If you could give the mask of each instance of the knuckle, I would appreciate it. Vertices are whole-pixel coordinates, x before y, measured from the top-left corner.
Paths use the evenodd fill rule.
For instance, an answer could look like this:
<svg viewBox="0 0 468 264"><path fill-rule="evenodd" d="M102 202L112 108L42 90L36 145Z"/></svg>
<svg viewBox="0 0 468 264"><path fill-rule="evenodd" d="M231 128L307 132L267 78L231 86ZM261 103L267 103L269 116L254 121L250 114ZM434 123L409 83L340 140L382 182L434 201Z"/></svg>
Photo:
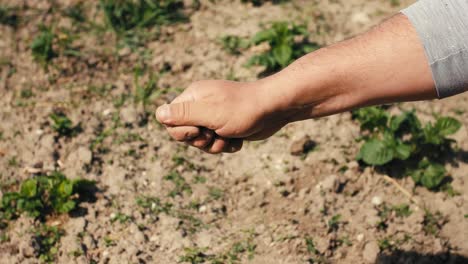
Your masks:
<svg viewBox="0 0 468 264"><path fill-rule="evenodd" d="M179 122L183 122L187 121L190 115L190 106L189 102L180 102L174 109L174 113L173 113Z"/></svg>

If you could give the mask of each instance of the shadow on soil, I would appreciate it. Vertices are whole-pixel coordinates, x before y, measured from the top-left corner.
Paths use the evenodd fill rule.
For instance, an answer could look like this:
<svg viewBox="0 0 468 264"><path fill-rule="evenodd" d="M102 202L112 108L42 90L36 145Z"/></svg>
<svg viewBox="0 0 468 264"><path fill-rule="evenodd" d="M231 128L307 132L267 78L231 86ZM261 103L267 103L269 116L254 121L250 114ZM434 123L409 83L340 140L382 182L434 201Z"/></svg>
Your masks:
<svg viewBox="0 0 468 264"><path fill-rule="evenodd" d="M79 199L79 203L94 203L98 200L98 196L102 196L102 190L97 187L98 186L92 185L87 185L89 186L84 186L82 190L80 190L81 195L80 195ZM88 209L79 205L75 208L75 209L69 212L69 216L73 218L76 218L83 217L88 214Z"/></svg>
<svg viewBox="0 0 468 264"><path fill-rule="evenodd" d="M412 251L397 251L389 253L383 253L378 256L375 264L464 264L468 263L468 257L454 254L447 253L433 254L423 254Z"/></svg>

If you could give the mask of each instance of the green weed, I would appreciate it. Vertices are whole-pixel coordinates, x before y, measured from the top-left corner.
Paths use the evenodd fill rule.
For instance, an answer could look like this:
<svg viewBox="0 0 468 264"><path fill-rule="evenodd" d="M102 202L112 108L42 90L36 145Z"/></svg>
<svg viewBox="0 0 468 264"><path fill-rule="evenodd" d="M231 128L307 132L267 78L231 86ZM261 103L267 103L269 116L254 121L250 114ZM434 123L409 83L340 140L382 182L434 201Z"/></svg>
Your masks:
<svg viewBox="0 0 468 264"><path fill-rule="evenodd" d="M423 229L426 234L430 234L436 237L443 226L446 222L446 220L444 216L438 211L434 213L428 210L425 211L425 212L423 224Z"/></svg>
<svg viewBox="0 0 468 264"><path fill-rule="evenodd" d="M221 43L224 50L233 55L239 55L241 54L241 50L249 47L250 46L250 42L249 41L238 36L228 35L221 38Z"/></svg>
<svg viewBox="0 0 468 264"><path fill-rule="evenodd" d="M257 33L251 41L254 46L263 43L269 43L270 49L263 53L252 57L247 64L247 66L258 65L264 66L266 70L262 73L263 75L276 72L287 66L296 59L321 47L317 44L308 41L309 34L305 25L298 25L285 22L274 22L271 27ZM299 41L296 39L302 39Z"/></svg>
<svg viewBox="0 0 468 264"><path fill-rule="evenodd" d="M86 21L86 18L84 10L83 3L81 2L79 2L75 4L64 9L63 11L63 15L70 18L75 22L78 23L82 23Z"/></svg>
<svg viewBox="0 0 468 264"><path fill-rule="evenodd" d="M179 258L179 262L184 262L193 264L197 264L206 263L213 256L207 255L203 252L207 250L207 248L201 248L195 247L197 248L185 248L184 251L184 255Z"/></svg>
<svg viewBox="0 0 468 264"><path fill-rule="evenodd" d="M108 24L114 31L120 34L128 31L162 25L185 20L185 17L181 11L183 7L183 1L177 0L106 0L100 0L100 4Z"/></svg>
<svg viewBox="0 0 468 264"><path fill-rule="evenodd" d="M328 228L329 232L335 231L338 230L340 222L341 222L341 216L342 215L338 214L331 217L327 223Z"/></svg>
<svg viewBox="0 0 468 264"><path fill-rule="evenodd" d="M59 136L66 137L70 137L74 136L79 133L81 129L80 125L73 125L72 121L62 112L58 111L54 113L53 113L49 116L52 120L53 121L52 128L54 130L58 133Z"/></svg>
<svg viewBox="0 0 468 264"><path fill-rule="evenodd" d="M403 238L402 239L396 238L392 236L387 236L379 240L378 241L378 245L381 251L393 251L397 250L403 245L412 239L411 235L405 234Z"/></svg>
<svg viewBox="0 0 468 264"><path fill-rule="evenodd" d="M31 45L32 54L35 61L39 62L41 65L46 66L53 58L57 56L56 52L53 49L53 43L55 36L52 30L52 28L41 25L39 28L39 33L34 39Z"/></svg>
<svg viewBox="0 0 468 264"><path fill-rule="evenodd" d="M21 213L26 213L32 217L43 220L52 215L67 213L71 211L77 207L81 201L91 198L92 192L95 188L95 182L81 179L73 180L69 180L61 172L53 172L52 174L39 176L23 181L18 192L10 192L4 193L0 203L0 222L6 225L8 220L16 219Z"/></svg>
<svg viewBox="0 0 468 264"><path fill-rule="evenodd" d="M218 200L224 197L224 191L222 189L214 187L210 188L209 189L209 195L212 199L217 200Z"/></svg>
<svg viewBox="0 0 468 264"><path fill-rule="evenodd" d="M20 92L20 97L24 99L28 99L34 96L34 94L32 90L30 89L22 89Z"/></svg>
<svg viewBox="0 0 468 264"><path fill-rule="evenodd" d="M353 117L361 123L361 130L366 131L370 134L364 137L365 142L362 146L358 155L357 159L363 161L365 164L377 166L383 168L387 165L396 168L401 168L403 174L410 175L417 184L425 187L431 190L436 190L440 188L446 176L446 171L444 167L440 162L444 155L452 150L452 146L453 140L446 137L457 132L461 128L461 123L456 119L449 117L437 117L435 123L428 123L423 126L416 115L414 111L407 111L399 115L390 115L382 107L372 107L357 110L353 112Z"/></svg>
<svg viewBox="0 0 468 264"><path fill-rule="evenodd" d="M322 253L317 249L314 242L312 238L308 236L305 237L305 241L307 252L312 256L307 259L309 264L322 263L324 263L324 257Z"/></svg>
<svg viewBox="0 0 468 264"><path fill-rule="evenodd" d="M141 69L136 69L134 72L134 84L135 88L134 93L134 102L136 103L140 103L145 107L149 104L151 100L152 100L159 95L157 92L158 88L157 85L158 79L155 75L151 74L148 81L146 83L142 84L140 82L140 78L143 74L143 70Z"/></svg>
<svg viewBox="0 0 468 264"><path fill-rule="evenodd" d="M164 203L159 199L160 198L143 196L138 198L137 197L136 204L139 206L143 209L146 214L148 214L156 216L156 217L161 213L169 214L173 206L171 203Z"/></svg>
<svg viewBox="0 0 468 264"><path fill-rule="evenodd" d="M192 190L190 186L186 181L184 177L181 176L178 172L174 171L167 175L162 179L173 182L174 186L173 190L170 191L169 196L172 197L179 196L177 195L183 196L184 193L190 195L192 194Z"/></svg>
<svg viewBox="0 0 468 264"><path fill-rule="evenodd" d="M10 26L16 28L20 22L17 8L13 7L9 7L5 6L1 5L3 6L0 6L0 24Z"/></svg>
<svg viewBox="0 0 468 264"><path fill-rule="evenodd" d="M16 156L11 157L8 161L8 166L11 167L17 167L19 166L19 162Z"/></svg>
<svg viewBox="0 0 468 264"><path fill-rule="evenodd" d="M255 251L257 247L253 240L256 235L251 231L247 231L248 234L246 238L240 241L235 242L230 248L223 252L218 255L205 253L209 248L202 248L198 247L190 248L184 248L185 254L179 258L179 262L195 264L201 263L220 264L237 264L244 263L242 261L244 257L251 261L254 257Z"/></svg>
<svg viewBox="0 0 468 264"><path fill-rule="evenodd" d="M53 27L48 27L44 25L39 25L39 32L32 41L31 46L32 55L35 61L39 63L46 69L53 58L54 59L60 55L77 57L81 56L80 51L76 48L72 47L72 43L77 37L77 35L66 29L59 30L59 34L55 34ZM60 35L60 37L56 36Z"/></svg>
<svg viewBox="0 0 468 264"><path fill-rule="evenodd" d="M35 249L39 259L42 262L51 263L55 261L56 256L58 252L58 245L62 236L64 235L64 231L58 227L54 226L48 226L44 224L34 230L34 238L33 243L38 246Z"/></svg>
<svg viewBox="0 0 468 264"><path fill-rule="evenodd" d="M121 224L123 224L131 221L132 219L132 217L128 215L124 214L120 212L118 212L113 214L112 214L110 219L111 223L118 222Z"/></svg>
<svg viewBox="0 0 468 264"><path fill-rule="evenodd" d="M412 213L408 204L403 204L391 206L386 205L388 204L383 203L382 205L378 206L377 211L378 209L378 215L380 219L378 223L377 224L377 228L383 230L384 230L388 227L388 223L393 216L399 217L402 218L410 216Z"/></svg>

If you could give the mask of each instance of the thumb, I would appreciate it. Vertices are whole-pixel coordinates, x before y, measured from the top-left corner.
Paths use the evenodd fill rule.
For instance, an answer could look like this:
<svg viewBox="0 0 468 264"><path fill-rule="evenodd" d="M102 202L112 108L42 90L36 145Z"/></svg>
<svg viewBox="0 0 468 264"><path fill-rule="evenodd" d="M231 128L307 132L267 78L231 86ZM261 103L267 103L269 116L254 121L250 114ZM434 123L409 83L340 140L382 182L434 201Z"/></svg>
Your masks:
<svg viewBox="0 0 468 264"><path fill-rule="evenodd" d="M213 105L207 103L188 101L183 102L161 105L156 111L156 116L159 122L165 125L172 126L200 126L205 127L211 129L217 129L217 124L215 124L214 119L213 113L217 113L213 106Z"/></svg>

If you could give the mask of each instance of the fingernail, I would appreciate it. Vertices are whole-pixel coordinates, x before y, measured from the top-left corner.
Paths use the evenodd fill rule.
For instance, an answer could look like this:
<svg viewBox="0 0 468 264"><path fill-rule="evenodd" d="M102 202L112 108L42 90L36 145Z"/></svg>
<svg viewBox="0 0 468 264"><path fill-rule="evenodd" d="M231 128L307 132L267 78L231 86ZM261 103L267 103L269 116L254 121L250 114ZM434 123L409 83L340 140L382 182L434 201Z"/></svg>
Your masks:
<svg viewBox="0 0 468 264"><path fill-rule="evenodd" d="M169 118L170 114L170 110L168 105L166 104L165 104L161 106L157 109L157 115L158 119L162 122L166 122Z"/></svg>

